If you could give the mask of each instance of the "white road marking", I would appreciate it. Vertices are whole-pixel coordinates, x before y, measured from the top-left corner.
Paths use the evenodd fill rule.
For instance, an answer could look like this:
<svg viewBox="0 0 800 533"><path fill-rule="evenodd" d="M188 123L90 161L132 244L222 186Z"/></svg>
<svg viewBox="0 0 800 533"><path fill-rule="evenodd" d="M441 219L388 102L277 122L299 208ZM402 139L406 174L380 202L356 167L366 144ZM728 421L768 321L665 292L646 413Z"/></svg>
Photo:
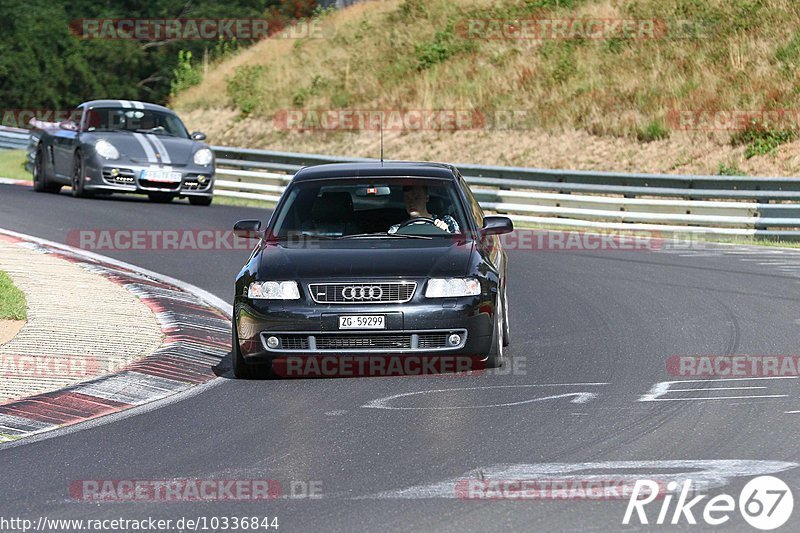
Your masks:
<svg viewBox="0 0 800 533"><path fill-rule="evenodd" d="M520 405L552 399L572 397L571 403L579 404L586 403L597 397L597 394L588 392L578 392L554 395L515 402L482 405L437 407L395 407L387 404L393 400L411 396L449 392L473 390L482 390L516 388L527 388L557 386L601 386L608 385L608 383L573 383L571 384L537 384L515 385L489 386L426 390L397 394L373 400L361 406L363 408L369 408L393 410L438 410L461 409L474 409Z"/></svg>
<svg viewBox="0 0 800 533"><path fill-rule="evenodd" d="M577 463L500 464L485 466L466 472L460 477L437 482L363 496L355 499L400 499L459 498L458 486L470 480L478 479L490 482L531 481L541 480L550 482L561 481L621 481L631 484L639 479L654 478L666 484L672 481L679 483L691 478L695 490L702 491L727 485L733 478L772 474L792 469L800 465L792 462L753 460L654 460L650 461L608 461Z"/></svg>
<svg viewBox="0 0 800 533"><path fill-rule="evenodd" d="M706 397L680 398L660 398L668 393L690 391L690 389L673 389L670 385L682 383L718 383L730 381L747 381L781 379L797 379L797 376L775 376L773 377L758 377L730 378L686 380L667 381L654 384L648 392L639 398L638 402L667 401L694 401L739 399L760 398L770 398L785 397L789 396L785 394L775 395L754 395L732 396ZM699 389L704 391L713 390L727 390L723 388L716 389L712 388L710 389Z"/></svg>

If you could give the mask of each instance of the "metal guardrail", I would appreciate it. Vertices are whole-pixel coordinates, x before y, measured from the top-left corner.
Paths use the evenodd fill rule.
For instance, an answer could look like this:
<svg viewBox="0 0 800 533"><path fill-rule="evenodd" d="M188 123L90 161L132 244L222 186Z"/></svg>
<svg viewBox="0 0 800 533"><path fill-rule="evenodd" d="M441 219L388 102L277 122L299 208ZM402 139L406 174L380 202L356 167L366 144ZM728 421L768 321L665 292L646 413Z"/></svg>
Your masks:
<svg viewBox="0 0 800 533"><path fill-rule="evenodd" d="M0 126L0 149L24 149L28 146L30 134L29 130L25 129Z"/></svg>
<svg viewBox="0 0 800 533"><path fill-rule="evenodd" d="M514 220L546 227L565 227L674 233L700 233L713 235L752 236L771 238L800 239L800 177L703 176L577 171L457 164L484 209L510 216ZM212 146L217 158L217 195L275 200L296 171L304 166L340 162L377 161L369 159Z"/></svg>
<svg viewBox="0 0 800 533"><path fill-rule="evenodd" d="M549 227L661 232L800 239L800 177L696 176L684 175L578 171L457 164L482 206L489 211L506 214L516 221ZM377 161L370 159L213 146L217 161L215 195L276 202L295 172L305 166L340 162ZM0 127L0 147L25 149L31 139L29 130Z"/></svg>

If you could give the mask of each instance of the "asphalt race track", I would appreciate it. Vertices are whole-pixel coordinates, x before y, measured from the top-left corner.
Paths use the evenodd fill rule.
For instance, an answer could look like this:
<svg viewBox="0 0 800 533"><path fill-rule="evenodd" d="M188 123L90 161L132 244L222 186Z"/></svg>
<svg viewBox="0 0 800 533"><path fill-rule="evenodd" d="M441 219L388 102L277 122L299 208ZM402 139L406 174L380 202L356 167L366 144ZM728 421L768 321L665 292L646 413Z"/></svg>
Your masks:
<svg viewBox="0 0 800 533"><path fill-rule="evenodd" d="M556 479L566 471L615 479L624 476L662 478L688 472L710 482L707 493L737 495L748 478L730 472L739 468L775 474L800 495L800 469L793 464L800 455L800 399L796 378L672 384L672 389L724 388L720 391L651 392L657 383L685 379L668 374L665 362L673 355L797 354L800 349L800 253L746 247L687 251L511 251L509 270L512 373L458 376L242 381L232 380L227 359L221 363L224 383L189 398L149 412L29 444L0 449L0 515L34 518L159 518L243 516L278 516L281 531L415 530L476 531L507 529L531 531L646 529L621 526L627 500L512 501L459 498L452 490L452 481L490 476ZM60 242L74 229L229 229L237 219L268 217L263 210L217 205L207 208L153 204L138 198L82 200L33 192L27 187L0 184L0 227ZM296 497L265 501L83 503L70 496L69 485L79 479L271 479L298 486ZM98 252L192 283L230 302L234 277L249 253L242 251ZM734 513L726 527L752 532L741 516ZM321 498L302 498L303 485L321 487ZM799 529L800 513L797 509L787 529ZM647 508L651 523L657 517L659 503Z"/></svg>

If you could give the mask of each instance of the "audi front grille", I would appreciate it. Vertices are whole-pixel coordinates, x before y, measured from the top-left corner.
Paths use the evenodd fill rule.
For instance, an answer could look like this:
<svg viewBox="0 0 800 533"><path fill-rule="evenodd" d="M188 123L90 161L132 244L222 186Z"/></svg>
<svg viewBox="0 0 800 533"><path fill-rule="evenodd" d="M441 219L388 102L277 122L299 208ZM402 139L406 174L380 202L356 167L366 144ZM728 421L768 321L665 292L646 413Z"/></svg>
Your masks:
<svg viewBox="0 0 800 533"><path fill-rule="evenodd" d="M349 283L313 283L308 286L312 299L317 303L358 304L381 303L405 303L411 301L418 283L411 281L401 281L399 282L371 282Z"/></svg>
<svg viewBox="0 0 800 533"><path fill-rule="evenodd" d="M370 352L374 353L446 351L463 348L467 338L467 331L463 329L446 330L396 331L388 330L377 332L261 332L263 347L270 352ZM269 348L266 339L275 336L281 344L276 348ZM454 334L460 335L458 345L448 345L448 338Z"/></svg>

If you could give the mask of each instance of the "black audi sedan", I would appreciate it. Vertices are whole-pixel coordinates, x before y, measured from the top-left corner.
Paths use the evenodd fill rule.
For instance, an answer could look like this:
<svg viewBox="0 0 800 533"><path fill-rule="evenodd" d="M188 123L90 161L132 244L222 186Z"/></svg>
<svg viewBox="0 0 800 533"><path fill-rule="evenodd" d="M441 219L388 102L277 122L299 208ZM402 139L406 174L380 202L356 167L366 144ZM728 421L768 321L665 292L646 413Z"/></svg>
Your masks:
<svg viewBox="0 0 800 533"><path fill-rule="evenodd" d="M259 239L256 247L235 281L232 363L236 377L249 378L270 375L274 363L281 358L313 356L351 357L364 355L397 358L433 354L477 358L489 367L502 365L509 334L506 288L506 256L498 235L514 231L511 219L501 216L485 216L458 169L447 164L375 162L319 165L298 170L263 229L259 220L237 221L234 233Z"/></svg>

